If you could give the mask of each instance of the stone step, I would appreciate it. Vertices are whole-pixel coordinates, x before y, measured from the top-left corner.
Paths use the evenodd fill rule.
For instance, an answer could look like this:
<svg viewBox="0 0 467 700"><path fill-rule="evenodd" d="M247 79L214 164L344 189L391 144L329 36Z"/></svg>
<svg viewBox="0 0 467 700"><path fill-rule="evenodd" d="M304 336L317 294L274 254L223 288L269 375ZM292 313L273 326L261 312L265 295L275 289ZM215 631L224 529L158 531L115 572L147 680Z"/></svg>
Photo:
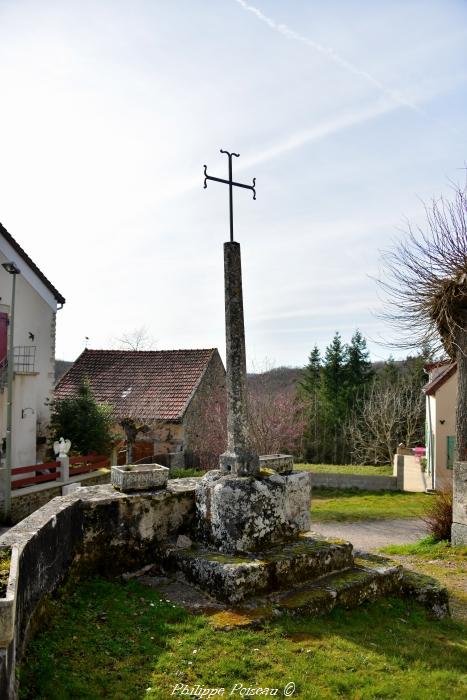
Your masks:
<svg viewBox="0 0 467 700"><path fill-rule="evenodd" d="M260 553L239 556L219 554L219 552L194 546L186 549L174 548L167 550L164 563L167 570L181 572L187 581L205 591L218 600L236 604L250 597L294 587L308 581L314 581L324 576L349 569L354 566L354 561L351 544L345 541L317 539L315 533L305 533L293 542L277 546Z"/></svg>
<svg viewBox="0 0 467 700"><path fill-rule="evenodd" d="M403 569L400 565L392 564L385 566L380 563L376 565L357 565L346 571L324 577L318 581L306 584L294 590L268 596L268 602L277 610L294 614L322 615L327 613L337 606L348 608L356 607L365 602L370 602L382 596L400 593L402 586Z"/></svg>

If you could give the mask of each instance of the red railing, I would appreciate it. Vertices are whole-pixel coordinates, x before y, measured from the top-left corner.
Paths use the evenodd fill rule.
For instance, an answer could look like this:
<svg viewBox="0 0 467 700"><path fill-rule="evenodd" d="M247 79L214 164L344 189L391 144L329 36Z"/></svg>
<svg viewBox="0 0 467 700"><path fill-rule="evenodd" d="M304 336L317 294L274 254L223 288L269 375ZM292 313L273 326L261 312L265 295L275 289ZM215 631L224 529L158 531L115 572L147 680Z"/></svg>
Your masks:
<svg viewBox="0 0 467 700"><path fill-rule="evenodd" d="M98 470L110 466L110 461L107 457L100 455L89 455L83 456L71 457L69 461L70 465L69 471L70 477L73 476Z"/></svg>
<svg viewBox="0 0 467 700"><path fill-rule="evenodd" d="M35 465L12 468L12 477L11 488L13 490L39 483L58 480L60 474L60 463L56 461ZM24 478L15 479L14 476L26 474L30 475Z"/></svg>
<svg viewBox="0 0 467 700"><path fill-rule="evenodd" d="M41 464L21 467L16 467L12 469L12 477L11 488L14 490L29 486L46 482L53 482L60 478L60 462L54 461ZM110 466L110 461L107 457L100 455L89 455L85 456L70 457L69 477L96 471ZM28 475L23 478L22 475Z"/></svg>

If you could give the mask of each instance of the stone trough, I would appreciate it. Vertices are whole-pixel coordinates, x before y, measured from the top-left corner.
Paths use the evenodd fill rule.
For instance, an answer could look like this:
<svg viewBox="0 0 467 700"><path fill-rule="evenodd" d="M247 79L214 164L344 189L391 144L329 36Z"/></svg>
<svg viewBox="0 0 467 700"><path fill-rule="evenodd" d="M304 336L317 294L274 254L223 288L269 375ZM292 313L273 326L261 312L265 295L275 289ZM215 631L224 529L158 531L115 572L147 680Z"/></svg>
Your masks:
<svg viewBox="0 0 467 700"><path fill-rule="evenodd" d="M114 487L124 492L139 491L151 489L164 488L167 483L170 469L158 464L152 464L144 465L139 465L111 466L111 482Z"/></svg>

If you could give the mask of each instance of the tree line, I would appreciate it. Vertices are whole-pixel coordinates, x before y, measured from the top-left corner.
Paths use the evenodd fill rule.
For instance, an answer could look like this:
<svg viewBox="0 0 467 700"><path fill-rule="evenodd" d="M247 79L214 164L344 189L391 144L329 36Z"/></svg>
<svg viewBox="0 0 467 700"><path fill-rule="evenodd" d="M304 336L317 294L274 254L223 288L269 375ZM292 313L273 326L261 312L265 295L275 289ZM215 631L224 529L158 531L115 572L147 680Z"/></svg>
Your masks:
<svg viewBox="0 0 467 700"><path fill-rule="evenodd" d="M296 459L314 463L354 464L383 464L391 461L398 444L415 445L424 443L424 401L422 386L427 381L423 368L431 357L428 351L400 362L391 359L375 364L370 361L366 340L357 329L348 344L344 342L337 331L322 357L316 345L311 352L306 366L302 371L279 368L249 376L248 385L248 416L252 448L259 454L285 452L294 454ZM52 411L50 429L52 441L63 435L72 439L74 449L83 454L93 450L105 455L121 437L115 434L111 406L97 403L88 382L84 382L75 397L52 402ZM190 465L216 469L220 455L226 448L226 393L220 392L209 397L201 411L205 415L193 440L191 453L186 455ZM120 423L125 432L130 462L132 444L143 428L128 418ZM125 421L137 430L129 431Z"/></svg>
<svg viewBox="0 0 467 700"><path fill-rule="evenodd" d="M427 382L423 367L431 357L427 348L418 355L396 363L392 357L378 365L371 364L366 340L357 329L348 344L343 343L340 333L336 332L323 357L316 346L312 349L298 389L298 400L302 402L306 418L302 446L302 456L307 461L315 463L335 463L382 464L390 462L397 447L401 442L407 445L424 444L424 399L421 386Z"/></svg>

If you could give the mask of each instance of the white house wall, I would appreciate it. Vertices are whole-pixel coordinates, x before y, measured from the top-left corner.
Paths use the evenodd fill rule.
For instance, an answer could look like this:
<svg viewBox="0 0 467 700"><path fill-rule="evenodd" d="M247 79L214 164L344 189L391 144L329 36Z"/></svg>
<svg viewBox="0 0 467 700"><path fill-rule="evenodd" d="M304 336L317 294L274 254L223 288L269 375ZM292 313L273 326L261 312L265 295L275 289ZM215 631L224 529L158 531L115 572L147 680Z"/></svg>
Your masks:
<svg viewBox="0 0 467 700"><path fill-rule="evenodd" d="M14 259L21 272L16 279L14 346L36 346L35 373L15 373L13 395L13 415L12 466L25 466L36 463L36 427L38 420L43 427L49 422L49 409L46 403L52 396L55 371L55 322L57 305L54 298L40 280L36 279L36 284L32 285L29 280L32 273L22 259L7 258L0 247L0 263ZM12 289L12 276L0 267L0 311L9 313ZM6 388L0 393L0 439L6 436L6 397L7 393ZM34 340L29 339L29 333L34 334Z"/></svg>
<svg viewBox="0 0 467 700"><path fill-rule="evenodd" d="M436 478L435 489L442 489L444 486L449 487L452 483L452 470L447 469L447 436L456 436L456 407L457 385L457 373L454 373L436 392L436 398L435 421L435 451L436 469L435 474Z"/></svg>

